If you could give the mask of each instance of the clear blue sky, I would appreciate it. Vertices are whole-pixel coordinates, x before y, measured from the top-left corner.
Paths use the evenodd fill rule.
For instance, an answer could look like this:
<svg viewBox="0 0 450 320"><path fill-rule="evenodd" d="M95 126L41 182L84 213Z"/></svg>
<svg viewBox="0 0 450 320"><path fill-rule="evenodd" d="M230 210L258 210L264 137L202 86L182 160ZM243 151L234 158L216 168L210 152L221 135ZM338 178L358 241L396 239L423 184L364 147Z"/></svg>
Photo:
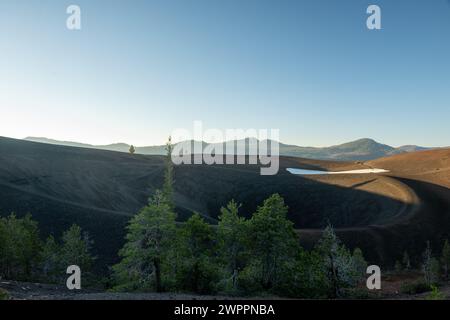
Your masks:
<svg viewBox="0 0 450 320"><path fill-rule="evenodd" d="M163 0L159 1L41 0L0 0L0 135L14 137L37 136L99 144L122 142L144 145L161 144L175 127L191 128L193 120L202 120L207 128L280 128L280 140L288 143L320 146L336 144L367 136L391 145L416 144L431 146L450 146L450 2L446 0L370 0L306 0ZM76 3L82 8L82 30L74 32L66 29L66 7ZM378 4L382 10L382 31L369 31L366 27L366 9L369 4Z"/></svg>

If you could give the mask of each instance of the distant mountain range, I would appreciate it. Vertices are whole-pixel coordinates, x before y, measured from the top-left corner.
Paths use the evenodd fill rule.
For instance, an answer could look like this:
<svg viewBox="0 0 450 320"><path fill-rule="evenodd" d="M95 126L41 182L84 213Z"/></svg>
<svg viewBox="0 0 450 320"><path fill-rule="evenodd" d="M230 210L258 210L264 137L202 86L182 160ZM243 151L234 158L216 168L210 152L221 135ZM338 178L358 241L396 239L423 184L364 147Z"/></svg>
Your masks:
<svg viewBox="0 0 450 320"><path fill-rule="evenodd" d="M413 145L402 146L397 148L387 145L379 143L372 139L366 138L338 145L327 147L303 147L294 145L290 145L279 143L280 155L323 160L358 161L365 161L402 153L418 151L429 149L424 147ZM62 141L45 138L35 137L28 137L23 140L42 143L94 149L107 150L121 152L129 152L130 145L124 143L120 143L105 145L93 145L67 141ZM164 145L136 147L136 154L153 155L162 155L166 153ZM249 149L249 141L255 142L256 140L246 139L246 153ZM183 144L192 143L192 141L184 141ZM203 142L203 146L209 145Z"/></svg>

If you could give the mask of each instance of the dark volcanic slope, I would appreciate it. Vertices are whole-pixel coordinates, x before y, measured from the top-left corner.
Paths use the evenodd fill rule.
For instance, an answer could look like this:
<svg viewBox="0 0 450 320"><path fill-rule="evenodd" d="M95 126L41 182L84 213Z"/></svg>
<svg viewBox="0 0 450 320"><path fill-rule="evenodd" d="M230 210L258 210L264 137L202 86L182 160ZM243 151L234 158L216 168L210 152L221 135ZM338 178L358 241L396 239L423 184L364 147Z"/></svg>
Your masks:
<svg viewBox="0 0 450 320"><path fill-rule="evenodd" d="M100 260L108 260L115 256L123 238L123 230L131 214L140 209L156 184L162 179L162 157L143 158L139 156L129 157L127 154L33 143L4 138L0 138L0 215L6 215L12 212L22 215L30 212L39 223L44 235L52 233L58 236L74 222L90 232L94 239Z"/></svg>
<svg viewBox="0 0 450 320"><path fill-rule="evenodd" d="M72 223L76 223L90 232L96 243L97 254L102 262L111 263L123 241L124 228L129 218L141 208L154 190L162 185L164 164L164 158L160 156L131 155L123 153L36 143L4 138L0 138L0 215L6 215L13 211L20 215L30 212L39 223L44 234L53 233L57 236ZM195 210L205 216L211 223L215 222L220 208L233 198L243 203L242 214L249 216L264 199L277 191L283 196L290 208L289 216L298 228L322 228L329 221L337 227L361 227L373 224L391 223L408 214L413 197L402 183L380 175L355 175L317 178L295 176L286 172L286 167L332 170L363 168L362 164L306 160L295 158L282 158L280 173L275 176L260 176L258 166L230 165L211 166L197 165L184 165L175 168L175 196L179 219L184 220Z"/></svg>

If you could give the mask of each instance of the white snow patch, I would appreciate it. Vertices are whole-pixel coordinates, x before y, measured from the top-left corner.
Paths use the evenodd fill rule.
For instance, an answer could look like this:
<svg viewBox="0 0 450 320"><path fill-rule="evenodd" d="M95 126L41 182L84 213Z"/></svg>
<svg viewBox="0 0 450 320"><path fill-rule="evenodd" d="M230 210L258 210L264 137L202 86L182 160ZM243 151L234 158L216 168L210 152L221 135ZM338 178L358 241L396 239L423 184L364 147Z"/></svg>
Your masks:
<svg viewBox="0 0 450 320"><path fill-rule="evenodd" d="M369 169L350 170L348 171L328 171L310 170L302 169L290 168L285 169L292 174L299 175L327 175L348 174L368 174L385 173L389 172L389 170L381 169L375 169L377 168Z"/></svg>

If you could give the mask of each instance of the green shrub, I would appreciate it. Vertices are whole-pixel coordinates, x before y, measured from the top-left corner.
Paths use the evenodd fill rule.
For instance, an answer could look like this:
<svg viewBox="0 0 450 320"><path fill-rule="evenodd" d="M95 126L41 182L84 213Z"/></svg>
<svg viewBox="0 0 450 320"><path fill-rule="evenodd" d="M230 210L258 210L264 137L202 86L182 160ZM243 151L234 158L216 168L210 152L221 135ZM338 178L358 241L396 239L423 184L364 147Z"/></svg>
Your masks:
<svg viewBox="0 0 450 320"><path fill-rule="evenodd" d="M427 294L426 300L443 300L446 298L444 294L441 292L440 291L438 287L434 285L431 286L432 291L428 296Z"/></svg>
<svg viewBox="0 0 450 320"><path fill-rule="evenodd" d="M7 300L9 299L9 295L7 291L3 289L0 288L0 300Z"/></svg>
<svg viewBox="0 0 450 320"><path fill-rule="evenodd" d="M417 281L415 282L407 282L403 284L402 285L400 289L401 293L408 294L418 294L430 291L431 289L429 285L428 285L423 281Z"/></svg>

